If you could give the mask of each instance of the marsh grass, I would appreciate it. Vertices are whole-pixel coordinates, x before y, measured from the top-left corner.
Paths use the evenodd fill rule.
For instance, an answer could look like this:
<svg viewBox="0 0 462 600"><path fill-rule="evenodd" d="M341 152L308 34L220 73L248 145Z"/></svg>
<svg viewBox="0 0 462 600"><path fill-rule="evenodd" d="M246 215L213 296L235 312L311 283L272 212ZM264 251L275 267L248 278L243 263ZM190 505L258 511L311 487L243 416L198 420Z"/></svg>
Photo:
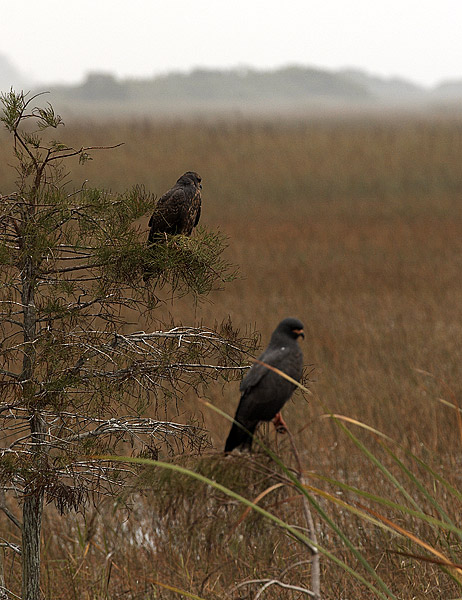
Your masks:
<svg viewBox="0 0 462 600"><path fill-rule="evenodd" d="M338 498L359 510L364 505L409 531L454 561L462 562L460 537L410 513L415 501L422 513L443 521L441 510L459 527L460 500L437 476L461 490L461 439L456 409L438 400L457 405L461 399L460 344L462 337L462 121L435 119L310 122L181 122L164 126L150 121L66 126L66 143L78 147L80 143L125 145L74 169L70 176L77 186L83 181L119 192L139 183L159 197L184 171L194 168L204 178L202 224L229 237L226 259L240 268L240 277L199 305L188 298L156 307L163 319L184 324L221 322L228 314L241 329L254 325L261 331L263 346L279 319L293 314L305 322L304 356L310 370L310 388L323 402L296 393L284 412L321 505L399 598L459 598L460 586L438 565L408 555L429 554L392 528L378 526L331 499ZM305 554L295 542L257 515L251 513L237 526L244 508L213 490L181 477L157 473L141 494L124 499L133 509L131 514L107 502L88 508L85 520L80 516L64 521L50 509L47 514L52 535L44 541L44 594L51 598L179 598L179 594L155 584L156 580L207 599L254 598L258 587L233 589L234 584L249 579L279 578L303 586L310 576ZM260 451L252 457L233 456L225 460L220 452L189 459L185 466L201 471L251 499L281 480L277 470ZM239 401L237 383L192 391L178 410L203 419L219 452L230 425L196 400L200 394L231 415ZM337 565L322 560L322 592L325 599L369 598L369 592ZM264 496L260 505L292 524L300 523L300 499L286 486ZM351 422L346 426L408 491L408 499L330 415L339 414L371 427L395 441L395 445ZM321 523L318 541L357 570L360 566L337 537ZM10 192L13 177L6 145L0 135L0 193ZM289 442L263 427L259 434L290 465ZM10 589L17 589L18 560L6 553L5 576ZM264 598L297 598L293 591L269 588ZM399 465L397 457L438 504L438 509ZM400 513L392 504L376 505L366 492L407 508ZM143 322L126 324L125 331L143 329ZM5 538L15 539L5 522ZM139 226L147 233L148 214Z"/></svg>

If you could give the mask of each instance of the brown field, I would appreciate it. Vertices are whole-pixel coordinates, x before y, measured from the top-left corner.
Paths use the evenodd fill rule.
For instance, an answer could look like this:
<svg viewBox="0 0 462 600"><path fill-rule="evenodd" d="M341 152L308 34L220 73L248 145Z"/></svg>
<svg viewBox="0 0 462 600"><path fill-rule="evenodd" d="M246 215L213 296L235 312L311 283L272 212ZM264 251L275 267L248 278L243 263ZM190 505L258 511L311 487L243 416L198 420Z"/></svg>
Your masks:
<svg viewBox="0 0 462 600"><path fill-rule="evenodd" d="M240 267L240 278L197 305L188 297L159 308L159 318L185 324L201 322L211 325L228 317L242 330L255 325L265 346L273 327L285 316L298 316L305 324L306 339L302 344L313 397L296 394L283 412L309 471L329 476L397 502L404 500L326 415L326 410L356 419L378 429L423 458L456 486L461 487L461 439L455 411L437 400L461 401L462 297L462 121L443 119L285 122L180 122L164 125L143 121L107 124L73 124L60 131L61 139L74 146L125 143L121 148L93 153L93 162L73 170L69 177L77 187L86 178L91 185L119 191L138 183L161 195L185 170L197 170L203 178L203 225L229 236L228 259ZM59 518L50 510L45 524L43 582L46 598L113 599L177 598L181 596L155 584L156 580L208 599L257 597L258 586L246 586L233 593L232 584L247 579L282 578L289 583L309 587L309 567L300 563L283 576L284 569L308 558L306 550L260 518L250 517L234 530L243 508L189 481L158 476L145 499L135 498L132 516L112 513L109 503L88 511L86 524L81 517ZM461 588L435 566L391 553L400 550L422 555L425 551L376 528L322 499L322 503L399 598L457 598ZM276 479L253 460L232 457L225 461L217 451L207 454L201 469L252 498ZM371 594L339 569L322 559L323 599L369 598ZM192 413L204 420L216 449L221 451L229 424L190 396L180 408L181 419ZM278 491L261 503L293 524L301 522L298 500ZM229 414L234 412L238 399L238 384L197 391ZM461 508L453 496L416 468L416 473L457 521ZM14 187L6 134L0 136L0 193L6 193ZM319 541L357 569L356 561L323 523L319 524ZM436 545L438 533L403 516L399 524ZM351 427L387 465L393 464L374 437ZM272 587L260 597L289 599L307 597ZM12 589L17 589L18 562L6 564L5 576ZM280 453L290 462L289 444L278 436ZM451 545L452 556L462 562L460 545ZM143 321L129 327L143 330ZM425 500L421 507L434 514ZM273 431L268 437L275 448Z"/></svg>

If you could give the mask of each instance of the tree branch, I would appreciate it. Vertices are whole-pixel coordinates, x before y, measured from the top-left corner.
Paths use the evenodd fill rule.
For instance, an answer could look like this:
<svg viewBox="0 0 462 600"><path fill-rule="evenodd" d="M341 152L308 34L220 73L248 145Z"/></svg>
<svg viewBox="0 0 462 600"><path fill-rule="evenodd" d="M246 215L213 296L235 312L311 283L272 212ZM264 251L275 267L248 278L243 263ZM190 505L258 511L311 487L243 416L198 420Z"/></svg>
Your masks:
<svg viewBox="0 0 462 600"><path fill-rule="evenodd" d="M103 150L114 149L123 145L123 142L115 145L109 146L98 146L82 147L78 150L70 148L59 150L57 152L63 151L64 152L68 150L72 150L72 152L65 154L54 156L47 160L48 163L53 161L67 158L76 156L85 152L96 150Z"/></svg>
<svg viewBox="0 0 462 600"><path fill-rule="evenodd" d="M260 584L264 584L257 594L254 598L254 600L258 600L266 589L272 585L277 585L280 587L300 592L314 598L316 597L314 593L310 590L293 585L284 583L278 580L274 579L257 579L242 582L234 586L237 589L246 585Z"/></svg>
<svg viewBox="0 0 462 600"><path fill-rule="evenodd" d="M101 262L99 263L95 263L77 266L67 267L62 268L58 269L53 269L41 271L41 275L45 276L52 274L63 273L80 270L89 269L102 266L105 264Z"/></svg>
<svg viewBox="0 0 462 600"><path fill-rule="evenodd" d="M3 538L2 537L3 541L1 542L0 543L0 547L8 548L19 554L21 554L21 548L15 544L9 542ZM5 589L6 588L0 586L0 591ZM11 595L17 597L15 598L19 598L20 597L16 596L10 592L9 592ZM5 599L6 600L6 596Z"/></svg>
<svg viewBox="0 0 462 600"><path fill-rule="evenodd" d="M3 489L4 488L0 489L0 510L2 510L7 517L21 530L22 526L21 522L17 518L9 509L6 505L5 494Z"/></svg>
<svg viewBox="0 0 462 600"><path fill-rule="evenodd" d="M149 418L129 419L110 419L100 423L96 429L84 432L63 438L61 441L65 443L70 443L104 435L127 433L131 435L138 434L148 434L152 436L158 433L164 435L176 435L191 432L200 431L206 433L203 429L195 426L187 425L164 421L157 421Z"/></svg>
<svg viewBox="0 0 462 600"><path fill-rule="evenodd" d="M9 377L16 380L16 381L20 381L20 375L10 371L6 370L0 368L0 375L8 376Z"/></svg>

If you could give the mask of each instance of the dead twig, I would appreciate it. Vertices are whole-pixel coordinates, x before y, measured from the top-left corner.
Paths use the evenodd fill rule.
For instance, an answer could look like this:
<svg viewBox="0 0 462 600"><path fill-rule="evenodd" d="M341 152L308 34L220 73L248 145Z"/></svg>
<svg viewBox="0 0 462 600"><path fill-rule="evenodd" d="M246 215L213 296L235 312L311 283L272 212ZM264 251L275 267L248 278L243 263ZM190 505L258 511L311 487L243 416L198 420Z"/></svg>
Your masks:
<svg viewBox="0 0 462 600"><path fill-rule="evenodd" d="M257 579L239 583L234 587L238 588L247 585L260 584L264 584L262 588L258 592L254 598L254 600L258 600L262 596L263 592L267 589L272 585L276 585L283 588L292 590L300 592L305 594L311 597L316 599L316 595L313 591L297 586L291 584L287 584L275 579Z"/></svg>

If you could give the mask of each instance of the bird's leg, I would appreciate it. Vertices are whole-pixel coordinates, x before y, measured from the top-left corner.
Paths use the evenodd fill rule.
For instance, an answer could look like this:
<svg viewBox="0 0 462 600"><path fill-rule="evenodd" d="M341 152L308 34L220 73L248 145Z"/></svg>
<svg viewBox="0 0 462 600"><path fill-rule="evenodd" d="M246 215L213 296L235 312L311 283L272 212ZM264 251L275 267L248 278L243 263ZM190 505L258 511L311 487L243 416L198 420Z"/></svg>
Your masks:
<svg viewBox="0 0 462 600"><path fill-rule="evenodd" d="M286 423L283 418L281 412L278 412L272 421L278 433L284 433L286 432L288 428Z"/></svg>

